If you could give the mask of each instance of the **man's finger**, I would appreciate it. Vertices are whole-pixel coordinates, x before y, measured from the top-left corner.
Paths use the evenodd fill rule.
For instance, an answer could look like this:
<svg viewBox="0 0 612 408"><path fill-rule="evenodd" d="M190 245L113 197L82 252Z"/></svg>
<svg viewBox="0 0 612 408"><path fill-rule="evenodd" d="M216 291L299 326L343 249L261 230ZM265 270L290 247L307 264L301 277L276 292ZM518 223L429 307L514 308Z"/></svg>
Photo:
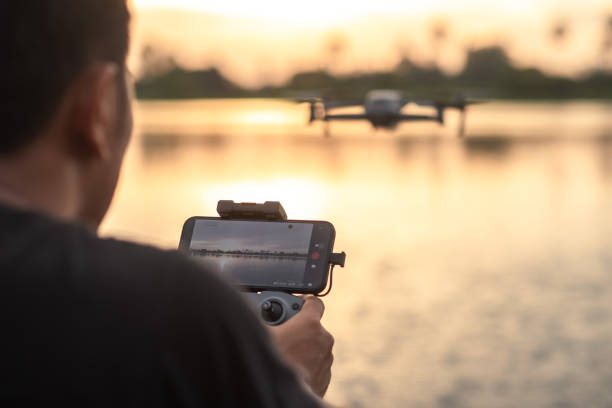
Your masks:
<svg viewBox="0 0 612 408"><path fill-rule="evenodd" d="M302 311L314 313L320 318L323 316L325 309L324 303L318 298L313 296L309 296L304 298L305 302L302 308Z"/></svg>

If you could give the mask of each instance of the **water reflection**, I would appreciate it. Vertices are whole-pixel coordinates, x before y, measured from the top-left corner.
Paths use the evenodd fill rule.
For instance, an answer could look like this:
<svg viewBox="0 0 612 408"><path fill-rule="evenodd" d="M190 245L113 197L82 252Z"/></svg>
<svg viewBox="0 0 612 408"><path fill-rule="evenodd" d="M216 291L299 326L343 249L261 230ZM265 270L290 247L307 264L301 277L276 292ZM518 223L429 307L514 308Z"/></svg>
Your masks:
<svg viewBox="0 0 612 408"><path fill-rule="evenodd" d="M464 144L467 154L473 158L482 157L487 157L496 160L504 159L510 152L513 142L509 137L492 136L494 137L473 137L464 139Z"/></svg>
<svg viewBox="0 0 612 408"><path fill-rule="evenodd" d="M612 178L612 129L608 129L610 130L605 133L601 134L598 141L599 147L599 157L600 169L602 176L608 179Z"/></svg>
<svg viewBox="0 0 612 408"><path fill-rule="evenodd" d="M612 315L608 299L612 288L612 184L612 106L588 102L566 105L560 118L558 105L490 103L470 110L467 138L457 139L451 115L447 127L403 124L396 133L376 133L363 123L333 125L331 139L324 139L320 128L305 126L305 113L292 104L279 101L194 101L187 103L156 103L138 105L135 135L113 208L102 229L105 233L175 248L183 221L192 215L214 215L217 200L258 201L281 200L292 219L330 219L337 228L336 246L349 254L347 269L336 272L334 290L327 300L325 323L336 336L334 377L329 393L330 401L342 405L377 407L418 406L460 407L525 406L609 407L612 403ZM269 124L251 118L277 109L286 120Z"/></svg>
<svg viewBox="0 0 612 408"><path fill-rule="evenodd" d="M145 133L140 136L142 147L143 156L146 161L152 161L160 157L170 154L176 153L177 149L186 147L216 149L218 150L224 147L227 142L226 138L220 134L199 134L186 136L176 133Z"/></svg>

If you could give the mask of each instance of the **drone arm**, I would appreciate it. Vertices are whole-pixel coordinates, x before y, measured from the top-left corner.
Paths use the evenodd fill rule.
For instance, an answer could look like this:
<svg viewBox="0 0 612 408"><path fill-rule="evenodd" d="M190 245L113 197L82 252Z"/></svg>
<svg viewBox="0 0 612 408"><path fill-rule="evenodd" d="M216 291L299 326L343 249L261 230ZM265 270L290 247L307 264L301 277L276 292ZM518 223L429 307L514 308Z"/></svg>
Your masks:
<svg viewBox="0 0 612 408"><path fill-rule="evenodd" d="M331 115L327 115L322 119L326 121L333 120L353 120L368 119L367 115L361 114L335 114Z"/></svg>
<svg viewBox="0 0 612 408"><path fill-rule="evenodd" d="M317 108L315 103L310 103L310 111L308 124L312 124L317 118Z"/></svg>
<svg viewBox="0 0 612 408"><path fill-rule="evenodd" d="M437 104L437 102L432 100L416 99L410 98L406 98L402 100L402 107L403 107L409 104L413 104L418 106L427 107L435 107Z"/></svg>
<svg viewBox="0 0 612 408"><path fill-rule="evenodd" d="M419 115L403 114L399 116L399 120L402 121L410 122L423 121L434 121L442 124L443 122L443 117L442 115L443 109L442 109L438 111L438 115L437 116L425 115Z"/></svg>
<svg viewBox="0 0 612 408"><path fill-rule="evenodd" d="M360 100L349 100L345 101L324 101L324 106L326 110L329 109L341 108L348 107L362 107L364 103Z"/></svg>

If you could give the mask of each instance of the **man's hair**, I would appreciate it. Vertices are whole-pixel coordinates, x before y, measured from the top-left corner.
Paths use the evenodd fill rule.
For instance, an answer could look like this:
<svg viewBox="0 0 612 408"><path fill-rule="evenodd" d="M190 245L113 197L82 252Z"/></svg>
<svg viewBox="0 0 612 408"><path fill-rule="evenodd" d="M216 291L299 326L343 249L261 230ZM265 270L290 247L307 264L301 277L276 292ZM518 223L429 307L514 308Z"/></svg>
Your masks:
<svg viewBox="0 0 612 408"><path fill-rule="evenodd" d="M72 83L87 67L96 62L115 62L123 69L128 51L129 37L129 11L125 0L0 0L0 153L12 153L28 145L53 117L61 100Z"/></svg>

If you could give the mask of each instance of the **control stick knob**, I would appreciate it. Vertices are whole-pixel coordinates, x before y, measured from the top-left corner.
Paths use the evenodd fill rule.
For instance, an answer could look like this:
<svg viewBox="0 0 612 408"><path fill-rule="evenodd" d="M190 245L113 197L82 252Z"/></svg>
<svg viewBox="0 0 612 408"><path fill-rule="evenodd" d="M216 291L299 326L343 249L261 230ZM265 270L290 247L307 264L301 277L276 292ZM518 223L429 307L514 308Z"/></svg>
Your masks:
<svg viewBox="0 0 612 408"><path fill-rule="evenodd" d="M261 314L263 319L267 322L272 324L278 322L283 316L283 306L278 302L274 300L268 300L263 302L261 306Z"/></svg>

